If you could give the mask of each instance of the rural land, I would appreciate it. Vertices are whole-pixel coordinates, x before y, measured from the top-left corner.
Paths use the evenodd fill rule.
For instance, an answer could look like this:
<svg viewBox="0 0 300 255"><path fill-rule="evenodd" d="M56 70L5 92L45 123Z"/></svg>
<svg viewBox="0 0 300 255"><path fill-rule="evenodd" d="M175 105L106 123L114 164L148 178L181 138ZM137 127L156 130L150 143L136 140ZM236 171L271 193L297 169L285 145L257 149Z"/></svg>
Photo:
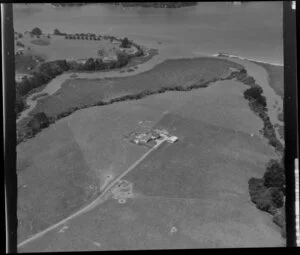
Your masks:
<svg viewBox="0 0 300 255"><path fill-rule="evenodd" d="M171 33L180 33L171 26L179 26L176 16L183 25L186 12L197 17L204 14L194 13L196 7L206 8L216 15L227 15L230 7L234 16L240 11L227 2L224 14L220 3L208 4L162 2L158 3L78 4L16 4L14 12L16 22L14 35L15 43L17 167L18 189L17 207L18 225L18 252L41 252L111 250L267 247L285 247L285 174L284 163L283 66L260 60L241 57L215 49L216 54L183 54L189 51L188 44L164 35L157 37L158 26L153 30L140 14L141 8L154 17L168 19ZM88 24L96 23L100 12L112 27L117 21L109 21L110 14L129 25L129 16L141 21L136 27L154 33L150 39L142 33L137 36L128 28L128 34L107 32L115 30L82 30L80 25L67 30L67 17L61 14L69 11L69 20L79 16ZM49 22L31 25L43 16L47 18L58 17L49 28ZM258 10L245 4L252 14ZM275 5L274 13L281 9Z"/></svg>

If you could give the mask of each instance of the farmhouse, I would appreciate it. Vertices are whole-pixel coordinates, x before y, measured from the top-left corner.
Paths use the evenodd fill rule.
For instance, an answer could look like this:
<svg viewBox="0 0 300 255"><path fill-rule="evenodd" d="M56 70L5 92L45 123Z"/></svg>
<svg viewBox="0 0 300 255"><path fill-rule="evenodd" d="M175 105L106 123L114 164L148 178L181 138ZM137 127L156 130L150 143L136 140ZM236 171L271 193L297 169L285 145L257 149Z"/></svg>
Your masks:
<svg viewBox="0 0 300 255"><path fill-rule="evenodd" d="M176 142L178 139L178 137L174 136L170 136L168 141L172 143Z"/></svg>
<svg viewBox="0 0 300 255"><path fill-rule="evenodd" d="M115 56L111 56L113 57L103 57L103 62L106 63L116 60L117 60L117 57Z"/></svg>
<svg viewBox="0 0 300 255"><path fill-rule="evenodd" d="M25 75L17 74L16 73L15 80L17 82L21 82L24 76Z"/></svg>
<svg viewBox="0 0 300 255"><path fill-rule="evenodd" d="M151 141L161 142L161 141L165 140L170 143L175 143L178 139L178 137L169 135L168 131L166 130L161 130L157 129L147 133L135 134L133 138L130 140L136 144L147 144Z"/></svg>
<svg viewBox="0 0 300 255"><path fill-rule="evenodd" d="M87 59L79 59L75 61L80 64L85 64L87 61Z"/></svg>

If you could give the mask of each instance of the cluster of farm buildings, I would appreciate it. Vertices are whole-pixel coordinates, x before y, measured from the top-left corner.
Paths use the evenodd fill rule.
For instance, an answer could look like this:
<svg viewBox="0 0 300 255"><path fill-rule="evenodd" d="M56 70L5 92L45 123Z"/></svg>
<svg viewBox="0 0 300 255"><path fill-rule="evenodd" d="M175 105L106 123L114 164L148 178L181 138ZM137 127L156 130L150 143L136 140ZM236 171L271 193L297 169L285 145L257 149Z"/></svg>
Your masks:
<svg viewBox="0 0 300 255"><path fill-rule="evenodd" d="M92 33L88 33L86 34L82 33L80 34L67 34L65 35L65 39L69 39L86 40L101 40L101 38L107 39L103 37L104 36L94 34Z"/></svg>
<svg viewBox="0 0 300 255"><path fill-rule="evenodd" d="M157 129L144 133L135 133L131 134L131 139L130 137L131 142L135 143L136 144L147 144L151 142L152 141L156 142L160 142L164 140L168 141L170 143L175 143L178 139L178 137L170 135L167 130L163 129Z"/></svg>

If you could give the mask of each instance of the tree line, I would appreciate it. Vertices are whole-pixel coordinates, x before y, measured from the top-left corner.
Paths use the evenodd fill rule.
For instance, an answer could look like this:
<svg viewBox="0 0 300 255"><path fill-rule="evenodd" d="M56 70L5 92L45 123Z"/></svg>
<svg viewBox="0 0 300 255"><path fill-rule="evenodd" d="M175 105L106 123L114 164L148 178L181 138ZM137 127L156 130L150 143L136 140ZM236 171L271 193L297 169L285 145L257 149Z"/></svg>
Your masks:
<svg viewBox="0 0 300 255"><path fill-rule="evenodd" d="M34 115L28 122L27 124L24 124L19 132L17 132L17 142L18 144L26 139L30 138L52 123L60 119L68 116L77 110L95 106L100 106L107 105L119 102L133 100L137 100L141 99L150 95L164 93L168 91L190 91L194 89L208 87L210 83L216 82L218 80L228 80L232 78L231 76L220 78L214 78L210 80L206 80L202 79L195 83L191 84L187 86L176 86L162 87L156 90L146 90L133 94L126 95L119 97L113 98L106 101L101 100L95 103L78 107L72 107L66 111L61 113L54 117L49 117L44 113L36 113L39 115Z"/></svg>
<svg viewBox="0 0 300 255"><path fill-rule="evenodd" d="M284 208L285 200L285 186L286 182L285 178L284 161L284 150L283 146L277 138L274 128L267 113L267 104L266 99L263 95L263 90L260 86L256 84L254 78L248 75L245 69L239 72L233 72L232 75L245 84L251 86L244 91L244 98L248 100L249 102L250 109L262 119L264 124L262 131L263 136L268 139L269 144L282 155L282 159L272 159L267 163L265 172L262 178L251 178L248 182L248 187L251 200L255 204L258 209L268 212L273 215L273 221L282 228L281 233L284 238L286 236L285 221L285 206Z"/></svg>
<svg viewBox="0 0 300 255"><path fill-rule="evenodd" d="M123 67L127 65L132 57L136 57L140 56L144 54L140 48L135 54L131 55L121 52L117 53L117 59L112 61L107 62L103 62L102 58L89 58L85 63L81 63L77 61L56 60L39 64L33 72L31 77L23 77L22 81L17 83L16 88L16 100L15 109L16 115L23 111L25 107L24 98L30 91L43 85L47 83L54 78L59 75L66 71L93 71L106 70Z"/></svg>

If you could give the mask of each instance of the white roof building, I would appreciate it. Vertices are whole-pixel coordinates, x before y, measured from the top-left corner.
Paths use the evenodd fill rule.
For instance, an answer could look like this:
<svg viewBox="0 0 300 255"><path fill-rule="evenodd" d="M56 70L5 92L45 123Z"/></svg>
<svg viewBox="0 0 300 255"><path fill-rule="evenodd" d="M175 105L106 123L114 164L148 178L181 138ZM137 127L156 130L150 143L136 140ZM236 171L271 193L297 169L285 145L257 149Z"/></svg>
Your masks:
<svg viewBox="0 0 300 255"><path fill-rule="evenodd" d="M169 137L168 141L172 143L176 142L178 139L178 137L174 136L170 136L172 137Z"/></svg>

